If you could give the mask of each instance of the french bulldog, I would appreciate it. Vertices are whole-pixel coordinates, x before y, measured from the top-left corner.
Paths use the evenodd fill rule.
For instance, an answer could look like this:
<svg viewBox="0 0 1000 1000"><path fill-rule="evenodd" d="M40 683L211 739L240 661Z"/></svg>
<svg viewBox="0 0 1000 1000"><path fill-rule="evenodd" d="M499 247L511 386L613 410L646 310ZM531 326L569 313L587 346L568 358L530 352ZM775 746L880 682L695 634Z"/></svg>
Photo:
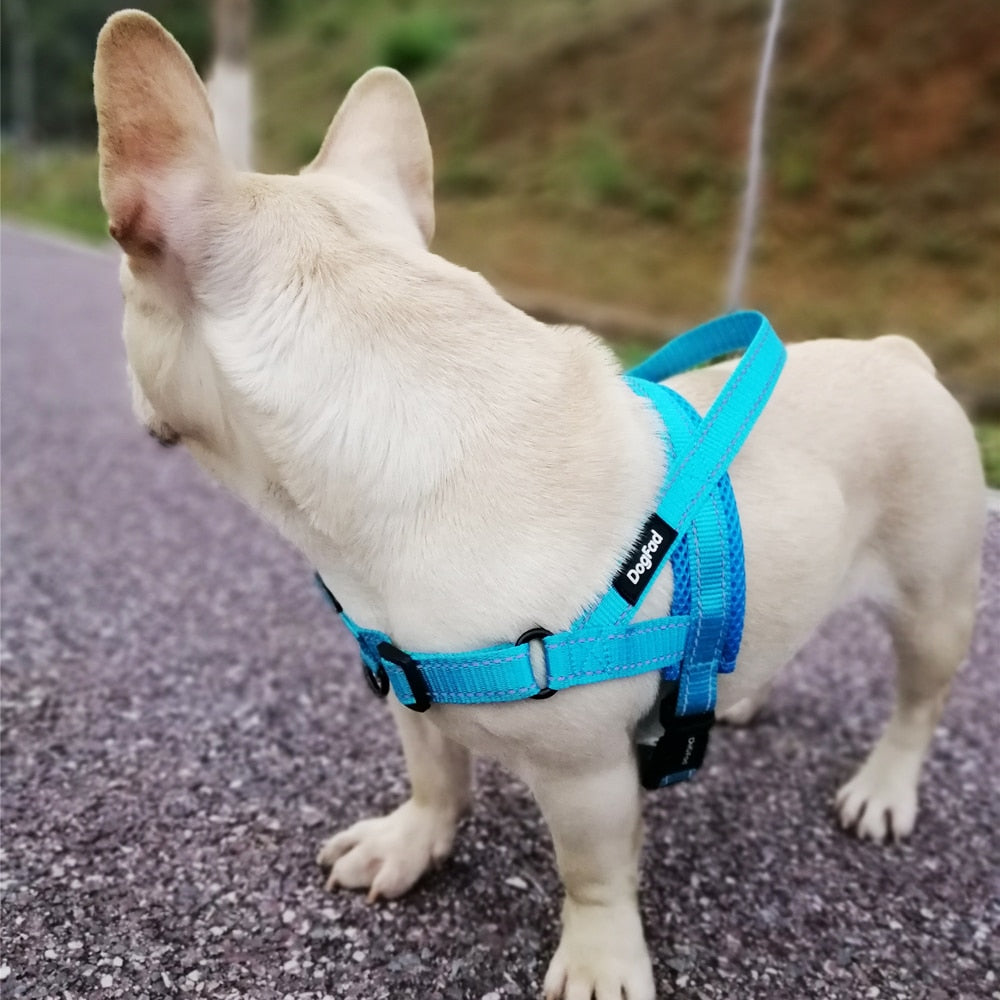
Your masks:
<svg viewBox="0 0 1000 1000"><path fill-rule="evenodd" d="M99 128L100 186L113 237L123 249L124 337L136 413L154 434L186 444L197 461L299 547L356 621L389 634L402 648L460 651L508 641L536 625L563 630L607 588L651 509L665 473L657 416L627 385L612 353L585 329L542 324L510 305L481 277L429 251L434 226L432 158L425 124L411 85L392 69L372 69L350 88L314 160L296 176L237 172L221 153L204 87L180 45L149 15L125 10L111 17L99 36L94 77ZM821 340L792 345L774 395L730 468L744 536L747 591L744 636L736 670L719 681L719 712L734 722L750 721L777 674L832 609L864 595L883 609L898 657L897 701L882 737L835 801L841 824L874 841L905 837L915 825L919 771L954 674L968 647L975 613L985 512L984 479L971 426L919 347L900 336L864 342ZM550 827L564 893L561 939L543 983L548 1000L650 1000L656 991L637 904L641 796L633 744L636 728L657 702L659 677L647 674L573 688L544 701L434 707L420 715L389 699L404 749L412 792L394 813L358 823L330 838L319 852L329 888L366 889L370 898L399 896L448 854L470 795L470 754L490 755L525 780ZM733 368L723 363L681 375L669 383L703 414ZM639 617L668 614L673 583L668 569L658 579Z"/></svg>

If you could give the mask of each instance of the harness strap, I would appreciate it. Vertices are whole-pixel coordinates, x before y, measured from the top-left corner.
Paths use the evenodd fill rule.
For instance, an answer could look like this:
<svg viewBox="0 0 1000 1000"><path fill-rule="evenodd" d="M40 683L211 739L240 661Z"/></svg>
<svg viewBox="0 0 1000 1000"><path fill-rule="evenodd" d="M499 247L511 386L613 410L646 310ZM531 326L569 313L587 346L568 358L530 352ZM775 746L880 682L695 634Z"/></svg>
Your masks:
<svg viewBox="0 0 1000 1000"><path fill-rule="evenodd" d="M656 502L655 516L674 533L667 549L643 579L643 595L657 579L677 540L684 535L700 505L720 481L769 398L785 361L785 349L767 319L756 311L741 311L712 321L673 339L625 377L633 391L649 400L657 410L663 426L661 441L668 471ZM747 351L703 419L674 391L657 383L661 380L744 347ZM641 595L631 602L612 586L591 611L583 613L573 625L621 622L632 618L641 602ZM696 429L680 447L670 436L674 427L687 428L689 414L695 415ZM648 521L639 541L648 536Z"/></svg>
<svg viewBox="0 0 1000 1000"><path fill-rule="evenodd" d="M610 631L602 625L538 637L544 652L546 683L539 686L532 668L529 643L501 644L455 653L405 652L395 647L384 632L359 627L345 612L338 612L357 641L369 684L378 692L390 685L402 703L421 711L434 702L465 704L523 700L599 680L628 677L658 669L665 678L677 679L690 626L688 616L670 616L626 625ZM316 581L331 601L335 600L317 573Z"/></svg>
<svg viewBox="0 0 1000 1000"><path fill-rule="evenodd" d="M734 663L740 632L725 624L734 616L709 595L725 590L736 569L710 584L710 566L726 562L724 534L736 534L736 542L728 545L728 560L739 550L738 576L743 580L738 522L726 471L772 391L783 364L784 349L767 320L757 312L740 312L709 323L671 342L626 377L632 390L653 402L664 424L663 442L668 470L655 510L642 529L635 548L606 595L566 631L553 636L536 629L518 641L461 653L409 653L396 647L385 633L358 626L319 582L359 644L364 670L374 690L384 696L391 686L402 703L422 712L434 702L467 703L497 702L544 696L568 687L658 670L667 681L678 681L677 714L693 723L714 705L716 671ZM742 347L747 351L703 420L673 391L652 382ZM686 569L691 601L688 611L636 624L632 620L669 555ZM540 686L532 669L528 639L539 639L545 656L546 682ZM682 447L671 448L670 429L681 427Z"/></svg>
<svg viewBox="0 0 1000 1000"><path fill-rule="evenodd" d="M742 626L745 583L741 537L729 476L725 473L707 502L702 505L687 532L679 540L670 558L675 576L671 613L688 615L691 621L677 683L664 683L658 717L664 733L654 746L640 744L637 748L641 783L648 788L659 788L692 778L703 761L714 716L717 672L733 668ZM660 409L673 408L673 417L668 417L676 450L684 450L702 418L682 397L663 389L670 397L660 401Z"/></svg>

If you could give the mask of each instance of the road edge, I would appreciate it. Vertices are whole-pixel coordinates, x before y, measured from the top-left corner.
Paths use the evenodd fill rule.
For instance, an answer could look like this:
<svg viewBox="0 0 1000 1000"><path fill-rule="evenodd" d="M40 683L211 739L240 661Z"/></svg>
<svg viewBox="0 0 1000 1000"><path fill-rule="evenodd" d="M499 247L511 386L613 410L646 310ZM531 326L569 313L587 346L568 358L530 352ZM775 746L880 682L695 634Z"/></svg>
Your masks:
<svg viewBox="0 0 1000 1000"><path fill-rule="evenodd" d="M2 216L0 220L1 231L10 231L65 250L72 250L103 259L114 259L117 252L117 246L110 240L100 245L88 242L72 235L19 219Z"/></svg>

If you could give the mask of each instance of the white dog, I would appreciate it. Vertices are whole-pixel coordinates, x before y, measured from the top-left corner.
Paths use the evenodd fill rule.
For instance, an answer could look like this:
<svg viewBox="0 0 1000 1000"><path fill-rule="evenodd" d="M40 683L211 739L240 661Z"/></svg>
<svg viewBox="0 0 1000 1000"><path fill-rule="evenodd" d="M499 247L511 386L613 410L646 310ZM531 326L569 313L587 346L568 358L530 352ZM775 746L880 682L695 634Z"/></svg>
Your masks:
<svg viewBox="0 0 1000 1000"><path fill-rule="evenodd" d="M112 234L123 248L124 334L138 414L160 436L179 436L199 461L300 547L357 621L385 631L403 648L461 651L512 639L535 624L563 630L608 585L653 504L663 473L656 415L625 383L611 353L583 329L546 327L505 302L483 279L428 252L434 224L431 153L421 112L409 84L392 70L372 69L350 90L315 160L297 177L237 173L221 156L204 87L178 44L149 15L124 11L111 18L99 38L95 74L102 195ZM816 341L791 347L779 387L730 470L744 530L748 592L743 646L735 673L720 678L719 711L736 720L751 718L776 674L830 611L849 598L867 594L884 608L899 659L898 700L885 734L837 799L841 822L874 841L907 835L915 822L920 765L973 626L985 512L983 478L970 425L917 346L897 336L866 342ZM412 797L389 816L363 821L327 841L318 859L331 870L327 885L367 889L371 898L398 896L450 852L457 821L470 800L470 751L495 757L529 784L551 829L565 892L562 938L544 981L547 998L650 1000L655 987L636 902L641 800L632 743L636 726L656 702L658 677L650 674L570 689L549 700L406 711L391 698L412 785ZM723 365L692 372L671 383L703 413L731 370ZM672 580L664 571L641 612L646 617L669 613Z"/></svg>

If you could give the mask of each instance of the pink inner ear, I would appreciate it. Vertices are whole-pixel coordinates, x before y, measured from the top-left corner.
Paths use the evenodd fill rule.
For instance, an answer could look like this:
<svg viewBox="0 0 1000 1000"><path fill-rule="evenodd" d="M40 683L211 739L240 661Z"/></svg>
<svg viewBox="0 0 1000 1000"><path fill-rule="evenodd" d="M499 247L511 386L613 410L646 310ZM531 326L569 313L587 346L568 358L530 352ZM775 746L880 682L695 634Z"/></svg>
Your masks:
<svg viewBox="0 0 1000 1000"><path fill-rule="evenodd" d="M153 257L159 256L163 251L163 235L159 228L153 221L147 206L140 200L135 200L126 208L116 213L116 217L111 219L109 226L109 234L128 254L136 256Z"/></svg>
<svg viewBox="0 0 1000 1000"><path fill-rule="evenodd" d="M162 255L166 247L165 221L175 209L168 203L173 196L163 179L176 169L189 169L205 176L216 169L221 160L207 97L191 62L173 38L150 16L135 10L112 15L99 36L94 78L99 134L101 196L110 219L109 232L128 254L149 258Z"/></svg>

